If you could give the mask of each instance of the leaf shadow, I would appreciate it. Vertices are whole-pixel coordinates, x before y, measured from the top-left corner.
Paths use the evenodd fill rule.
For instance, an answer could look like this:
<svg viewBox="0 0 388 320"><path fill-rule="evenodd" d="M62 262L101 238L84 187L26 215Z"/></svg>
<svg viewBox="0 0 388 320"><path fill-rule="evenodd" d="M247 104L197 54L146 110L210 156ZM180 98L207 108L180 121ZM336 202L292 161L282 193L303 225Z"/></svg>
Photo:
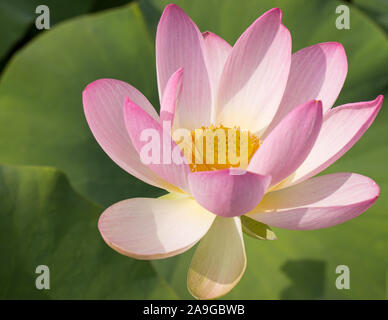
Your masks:
<svg viewBox="0 0 388 320"><path fill-rule="evenodd" d="M323 298L325 278L326 262L320 260L306 259L302 259L300 260L288 261L283 265L281 269L293 283L290 286L284 289L281 294L281 299L319 299Z"/></svg>

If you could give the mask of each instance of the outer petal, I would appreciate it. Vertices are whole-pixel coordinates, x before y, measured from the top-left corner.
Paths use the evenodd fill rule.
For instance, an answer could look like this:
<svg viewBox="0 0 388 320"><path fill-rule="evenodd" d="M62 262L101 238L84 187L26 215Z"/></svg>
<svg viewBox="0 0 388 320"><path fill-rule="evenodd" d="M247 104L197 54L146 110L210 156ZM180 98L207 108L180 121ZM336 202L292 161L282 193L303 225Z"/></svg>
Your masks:
<svg viewBox="0 0 388 320"><path fill-rule="evenodd" d="M285 181L283 187L298 183L317 174L325 169L338 159L355 144L370 126L380 110L384 97L380 95L373 101L348 104L340 106L330 110L324 117L322 127L317 139L310 153L304 162L296 171L289 180Z"/></svg>
<svg viewBox="0 0 388 320"><path fill-rule="evenodd" d="M212 97L213 101L212 106L211 122L214 123L215 121L215 98L218 90L219 82L225 63L232 49L231 45L223 39L217 35L213 33L209 32L202 33L205 41L206 56L207 60L207 65L209 74L212 93Z"/></svg>
<svg viewBox="0 0 388 320"><path fill-rule="evenodd" d="M187 197L184 197L171 199L165 198L154 199L144 198L138 198L126 200L117 203L106 209L99 219L98 226L101 234L107 244L120 253L137 259L157 259L169 257L184 252L193 246L209 229L215 217L215 216L204 210L193 200Z"/></svg>
<svg viewBox="0 0 388 320"><path fill-rule="evenodd" d="M322 122L322 107L320 101L311 101L296 108L286 116L278 126L273 130L253 156L248 166L248 170L259 174L272 176L271 185L275 185L296 170L306 158L314 144L320 130Z"/></svg>
<svg viewBox="0 0 388 320"><path fill-rule="evenodd" d="M329 42L314 45L300 50L292 55L290 72L285 91L281 102L275 117L268 131L272 129L292 110L299 105L305 102L313 99L322 101L323 112L331 108L337 98L345 80L348 68L346 54L344 49L341 43Z"/></svg>
<svg viewBox="0 0 388 320"><path fill-rule="evenodd" d="M128 134L125 125L123 114L123 103L126 96L129 96L133 101L144 109L153 119L158 120L158 115L150 103L137 89L126 83L118 80L110 79L100 79L89 84L83 92L83 102L85 115L90 128L95 138L102 148L112 159L117 164L126 171L149 184L162 188L172 190L177 189L168 183L156 174L141 162Z"/></svg>
<svg viewBox="0 0 388 320"><path fill-rule="evenodd" d="M161 124L150 116L135 103L128 99L125 101L124 113L125 121L128 132L133 144L138 152L137 156L144 162L149 159L144 159L143 151L147 148L144 146L152 144L152 152L157 152L156 161L151 161L148 165L152 170L172 184L186 191L188 190L187 181L187 177L190 171L189 167L186 162L178 163L174 157L174 150L179 150L180 159L185 159L177 144L171 139L170 132L162 128ZM155 136L156 140L153 140Z"/></svg>
<svg viewBox="0 0 388 320"><path fill-rule="evenodd" d="M227 217L239 216L253 209L261 200L271 180L270 176L264 176L236 169L225 169L225 170L194 172L189 175L189 183L191 192L193 196L204 208L217 215Z"/></svg>
<svg viewBox="0 0 388 320"><path fill-rule="evenodd" d="M185 79L177 111L180 123L180 127L190 129L199 128L204 125L209 125L210 121L211 103L211 89L204 51L204 41L202 36L196 25L179 7L174 4L169 4L165 9L159 23L156 36L156 60L158 81L159 95L163 101L164 93L167 83L171 75L179 68L183 68L185 73Z"/></svg>
<svg viewBox="0 0 388 320"><path fill-rule="evenodd" d="M172 128L174 124L175 112L177 103L178 103L182 87L183 75L183 70L184 69L180 68L171 76L166 86L166 87L161 105L160 116L160 121L162 125L164 121L169 121Z"/></svg>
<svg viewBox="0 0 388 320"><path fill-rule="evenodd" d="M260 17L243 33L234 46L228 58L221 76L217 105L217 120L227 126L232 127L236 124L253 132L261 133L269 124L275 114L282 97L287 81L291 59L291 39L289 31L281 24L281 10L276 8L265 13Z"/></svg>
<svg viewBox="0 0 388 320"><path fill-rule="evenodd" d="M188 289L193 296L199 299L215 299L228 293L240 280L246 268L246 256L241 227L241 223L239 218L229 218L217 217L212 226L200 243L193 257L188 274Z"/></svg>
<svg viewBox="0 0 388 320"><path fill-rule="evenodd" d="M376 200L380 191L378 186L374 181L367 177L352 173L337 173L317 177L307 180L295 186L269 193L264 198L257 208L254 209L248 216L261 222L275 227L300 230L326 228L339 224L356 217L369 208Z"/></svg>

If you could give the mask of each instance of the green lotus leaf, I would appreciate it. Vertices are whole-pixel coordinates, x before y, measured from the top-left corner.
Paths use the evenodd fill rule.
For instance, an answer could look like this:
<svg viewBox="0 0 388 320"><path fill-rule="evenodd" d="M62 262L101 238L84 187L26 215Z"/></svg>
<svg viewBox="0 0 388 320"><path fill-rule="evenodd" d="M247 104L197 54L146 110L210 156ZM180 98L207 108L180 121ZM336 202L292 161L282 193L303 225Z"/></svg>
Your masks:
<svg viewBox="0 0 388 320"><path fill-rule="evenodd" d="M0 166L0 254L2 263L0 265L0 299L172 299L176 298L175 293L155 271L149 262L130 259L112 251L102 240L96 227L99 214L102 208L79 195L72 189L66 177L57 170L49 167ZM35 271L40 264L49 267L49 289L37 289L35 283L40 274Z"/></svg>

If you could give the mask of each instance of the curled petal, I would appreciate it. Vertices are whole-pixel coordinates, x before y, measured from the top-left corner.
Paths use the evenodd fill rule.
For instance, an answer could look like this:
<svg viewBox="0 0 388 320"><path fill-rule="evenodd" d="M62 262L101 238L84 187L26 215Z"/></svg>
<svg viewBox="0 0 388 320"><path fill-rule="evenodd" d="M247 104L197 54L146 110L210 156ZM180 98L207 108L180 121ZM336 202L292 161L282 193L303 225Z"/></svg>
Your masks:
<svg viewBox="0 0 388 320"><path fill-rule="evenodd" d="M314 144L320 130L322 122L322 107L320 101L311 101L296 108L286 116L278 126L273 130L253 156L248 166L248 170L263 175L270 175L272 178L271 185L275 185L295 171L303 162L306 158Z"/></svg>
<svg viewBox="0 0 388 320"><path fill-rule="evenodd" d="M211 102L211 91L209 75L207 70L203 36L202 35L193 21L175 4L170 4L165 8L157 28L156 41L156 60L159 94L161 101L163 101L167 83L173 73L180 68L184 68L185 78L180 99L178 105L177 111L180 127L192 130L201 126L210 124Z"/></svg>
<svg viewBox="0 0 388 320"><path fill-rule="evenodd" d="M322 101L323 112L331 108L338 96L345 80L348 68L346 54L343 47L340 43L332 42L327 42L314 45L300 50L293 54L291 60L291 66L286 88L283 97L273 121L265 134L266 135L291 111L300 104L313 99Z"/></svg>
<svg viewBox="0 0 388 320"><path fill-rule="evenodd" d="M187 197L168 197L166 198L153 199L147 198L136 198L122 201L115 204L104 211L99 220L98 225L100 233L107 244L115 250L122 254L138 259L160 259L176 255L185 251L192 247L209 229L215 217L201 208L195 201Z"/></svg>
<svg viewBox="0 0 388 320"><path fill-rule="evenodd" d="M178 103L182 87L183 77L183 68L180 68L171 76L166 86L161 105L160 116L160 122L162 123L166 121L170 122L172 127L178 127L178 119L175 119L175 115L176 107Z"/></svg>
<svg viewBox="0 0 388 320"><path fill-rule="evenodd" d="M240 280L246 268L246 256L241 227L241 223L239 218L229 218L217 217L209 231L201 241L192 259L188 274L188 288L191 294L198 299L215 299L228 293Z"/></svg>
<svg viewBox="0 0 388 320"><path fill-rule="evenodd" d="M382 105L383 100L383 96L379 95L374 101L353 103L340 106L329 110L324 116L321 130L315 143L311 151L306 159L303 163L290 178L286 180L282 187L284 187L298 183L307 179L317 174L327 168L345 153L357 142L370 126L376 117Z"/></svg>
<svg viewBox="0 0 388 320"><path fill-rule="evenodd" d="M291 35L281 21L282 12L276 8L266 12L260 17L242 34L233 47L225 65L220 81L216 110L217 121L232 128L236 124L260 135L271 122L281 100L287 81L291 60Z"/></svg>
<svg viewBox="0 0 388 320"><path fill-rule="evenodd" d="M166 129L157 121L150 116L136 104L132 101L128 99L125 101L124 112L125 123L132 142L137 151L137 156L151 168L156 173L170 183L186 191L188 190L187 177L190 171L189 167L186 162L177 160L185 158L180 150L180 159L174 159L174 151L179 148L170 136L170 131ZM152 153L151 159L145 158L149 153ZM146 145L152 149L149 151Z"/></svg>
<svg viewBox="0 0 388 320"><path fill-rule="evenodd" d="M232 49L231 45L223 39L217 35L213 33L207 31L202 34L204 38L206 53L207 66L209 73L210 80L212 91L212 110L211 119L213 124L215 121L215 101L218 90L220 78L226 61Z"/></svg>
<svg viewBox="0 0 388 320"><path fill-rule="evenodd" d="M95 138L102 148L110 157L113 161L126 171L149 184L169 190L177 190L174 186L167 182L156 174L141 162L128 134L125 125L123 114L123 103L127 95L148 114L152 118L158 122L159 118L155 110L148 100L136 89L127 83L118 80L110 79L100 79L89 84L83 92L83 102L85 115L90 128Z"/></svg>
<svg viewBox="0 0 388 320"><path fill-rule="evenodd" d="M280 190L268 193L263 199L257 208L250 212L247 216L261 222L275 227L298 230L302 230L326 228L339 224L356 217L371 207L376 200L380 192L378 185L370 178L360 175L352 173L335 173L316 177L305 181L297 185Z"/></svg>
<svg viewBox="0 0 388 320"><path fill-rule="evenodd" d="M194 197L204 208L217 215L227 217L239 216L253 209L259 203L265 192L271 180L270 176L264 176L236 169L227 169L223 170L195 172L189 175L189 183L191 192Z"/></svg>

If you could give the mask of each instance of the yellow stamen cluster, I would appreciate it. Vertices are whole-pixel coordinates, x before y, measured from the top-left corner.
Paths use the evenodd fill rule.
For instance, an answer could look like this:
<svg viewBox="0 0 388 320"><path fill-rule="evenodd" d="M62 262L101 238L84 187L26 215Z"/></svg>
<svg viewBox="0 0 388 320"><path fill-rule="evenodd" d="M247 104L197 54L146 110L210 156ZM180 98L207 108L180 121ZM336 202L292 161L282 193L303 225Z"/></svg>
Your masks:
<svg viewBox="0 0 388 320"><path fill-rule="evenodd" d="M256 152L260 145L260 139L247 130L242 130L238 127L229 128L222 125L212 125L208 127L202 127L191 132L192 145L191 162L189 165L192 172L227 169L232 167L245 169L254 153Z"/></svg>

